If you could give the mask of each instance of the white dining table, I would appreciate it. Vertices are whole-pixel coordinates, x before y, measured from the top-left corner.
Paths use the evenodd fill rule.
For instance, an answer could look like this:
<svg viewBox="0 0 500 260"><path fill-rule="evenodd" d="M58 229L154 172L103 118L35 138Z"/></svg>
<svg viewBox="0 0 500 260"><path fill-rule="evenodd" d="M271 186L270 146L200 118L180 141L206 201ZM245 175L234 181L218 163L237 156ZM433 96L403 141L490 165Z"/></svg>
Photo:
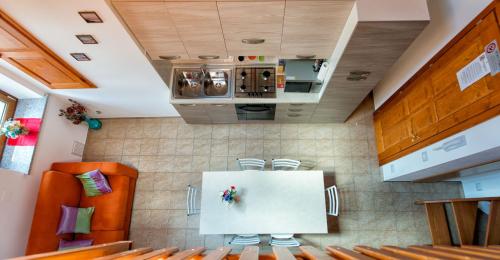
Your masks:
<svg viewBox="0 0 500 260"><path fill-rule="evenodd" d="M311 234L327 233L327 221L325 201L325 189L322 171L215 171L213 172L203 172L201 195L200 224L200 234L267 234L276 233ZM229 206L222 202L220 192L230 187L235 185L240 201Z"/></svg>

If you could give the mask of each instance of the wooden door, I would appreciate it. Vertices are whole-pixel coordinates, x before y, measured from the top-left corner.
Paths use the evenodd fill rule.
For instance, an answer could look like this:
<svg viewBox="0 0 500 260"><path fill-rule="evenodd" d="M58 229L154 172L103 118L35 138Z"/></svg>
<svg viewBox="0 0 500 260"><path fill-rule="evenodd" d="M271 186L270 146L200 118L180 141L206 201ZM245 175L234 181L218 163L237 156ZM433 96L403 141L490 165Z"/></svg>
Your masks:
<svg viewBox="0 0 500 260"><path fill-rule="evenodd" d="M472 85L465 89L461 90L455 73L461 69L479 56L487 45L495 39L500 43L500 32L494 12L492 12L484 19L449 50L432 66L431 83L435 96L434 100L438 122L439 131L443 131L487 110L496 105L500 102L498 98L494 98L494 92L500 89L500 73L493 77L488 75L479 80Z"/></svg>
<svg viewBox="0 0 500 260"><path fill-rule="evenodd" d="M137 1L135 2L113 2L113 4L124 20L124 21L151 59L159 59L160 56L181 56L181 58L188 58L188 55L178 34L173 21L168 12L165 2L153 2Z"/></svg>
<svg viewBox="0 0 500 260"><path fill-rule="evenodd" d="M276 56L280 51L284 13L285 7L285 1L263 1L261 2L218 2L217 5L222 26L228 54L232 56L245 55L263 55ZM245 39L262 39L266 42L259 44L246 44L241 41Z"/></svg>
<svg viewBox="0 0 500 260"><path fill-rule="evenodd" d="M227 54L223 35L218 13L217 2L167 2L166 5L169 13L174 23L178 33L187 51L187 53L191 59L196 59L200 56L220 56L220 58L226 58Z"/></svg>
<svg viewBox="0 0 500 260"><path fill-rule="evenodd" d="M281 46L281 57L294 58L298 56L315 56L315 58L330 58L347 19L353 7L354 2L346 1L286 1L283 29L283 36Z"/></svg>

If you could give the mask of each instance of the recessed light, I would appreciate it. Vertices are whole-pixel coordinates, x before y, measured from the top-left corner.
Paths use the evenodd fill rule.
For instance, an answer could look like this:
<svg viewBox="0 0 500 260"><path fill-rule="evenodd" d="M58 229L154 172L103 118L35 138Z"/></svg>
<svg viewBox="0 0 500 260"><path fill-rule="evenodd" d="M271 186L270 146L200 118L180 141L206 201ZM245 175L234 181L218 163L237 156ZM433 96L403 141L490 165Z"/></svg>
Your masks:
<svg viewBox="0 0 500 260"><path fill-rule="evenodd" d="M161 59L166 60L173 60L181 58L182 57L173 55L169 56L162 55L158 57Z"/></svg>
<svg viewBox="0 0 500 260"><path fill-rule="evenodd" d="M84 53L70 53L70 54L75 60L80 61L91 61L91 59Z"/></svg>
<svg viewBox="0 0 500 260"><path fill-rule="evenodd" d="M217 55L202 55L197 57L200 59L206 60L213 59L218 59L221 57Z"/></svg>
<svg viewBox="0 0 500 260"><path fill-rule="evenodd" d="M254 38L250 38L248 39L244 39L243 38L242 43L247 44L261 44L265 42L265 39Z"/></svg>
<svg viewBox="0 0 500 260"><path fill-rule="evenodd" d="M103 23L103 21L95 11L80 11L79 14L87 23Z"/></svg>
<svg viewBox="0 0 500 260"><path fill-rule="evenodd" d="M98 44L97 40L91 35L74 35L84 44Z"/></svg>

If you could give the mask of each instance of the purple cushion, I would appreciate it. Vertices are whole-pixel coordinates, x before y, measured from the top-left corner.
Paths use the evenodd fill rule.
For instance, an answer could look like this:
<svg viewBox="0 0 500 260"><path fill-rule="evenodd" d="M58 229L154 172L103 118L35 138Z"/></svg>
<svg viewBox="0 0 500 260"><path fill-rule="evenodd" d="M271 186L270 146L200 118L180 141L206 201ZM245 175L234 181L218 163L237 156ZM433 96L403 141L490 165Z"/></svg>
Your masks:
<svg viewBox="0 0 500 260"><path fill-rule="evenodd" d="M77 248L92 246L93 240L78 240L68 241L61 239L60 238L58 250L61 251L61 250L65 250Z"/></svg>
<svg viewBox="0 0 500 260"><path fill-rule="evenodd" d="M81 182L85 191L86 196L89 197L99 196L108 193L112 191L104 175L98 169L93 171L92 171L76 176Z"/></svg>
<svg viewBox="0 0 500 260"><path fill-rule="evenodd" d="M62 204L62 213L57 232L57 235L69 233L83 233L87 234L90 233L90 222L92 215L94 211L94 207L83 208L69 207Z"/></svg>

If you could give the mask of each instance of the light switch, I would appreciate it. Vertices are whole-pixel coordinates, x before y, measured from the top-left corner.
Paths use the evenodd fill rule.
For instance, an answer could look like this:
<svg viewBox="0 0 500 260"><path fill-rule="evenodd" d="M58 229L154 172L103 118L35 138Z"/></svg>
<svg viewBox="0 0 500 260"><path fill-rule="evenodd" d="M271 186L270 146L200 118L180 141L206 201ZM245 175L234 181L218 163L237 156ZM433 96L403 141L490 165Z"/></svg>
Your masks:
<svg viewBox="0 0 500 260"><path fill-rule="evenodd" d="M422 161L424 162L428 161L429 157L428 159L428 155L427 151L425 151L421 153Z"/></svg>
<svg viewBox="0 0 500 260"><path fill-rule="evenodd" d="M83 143L76 141L74 141L73 145L72 154L78 156L83 157L84 149L85 145Z"/></svg>

